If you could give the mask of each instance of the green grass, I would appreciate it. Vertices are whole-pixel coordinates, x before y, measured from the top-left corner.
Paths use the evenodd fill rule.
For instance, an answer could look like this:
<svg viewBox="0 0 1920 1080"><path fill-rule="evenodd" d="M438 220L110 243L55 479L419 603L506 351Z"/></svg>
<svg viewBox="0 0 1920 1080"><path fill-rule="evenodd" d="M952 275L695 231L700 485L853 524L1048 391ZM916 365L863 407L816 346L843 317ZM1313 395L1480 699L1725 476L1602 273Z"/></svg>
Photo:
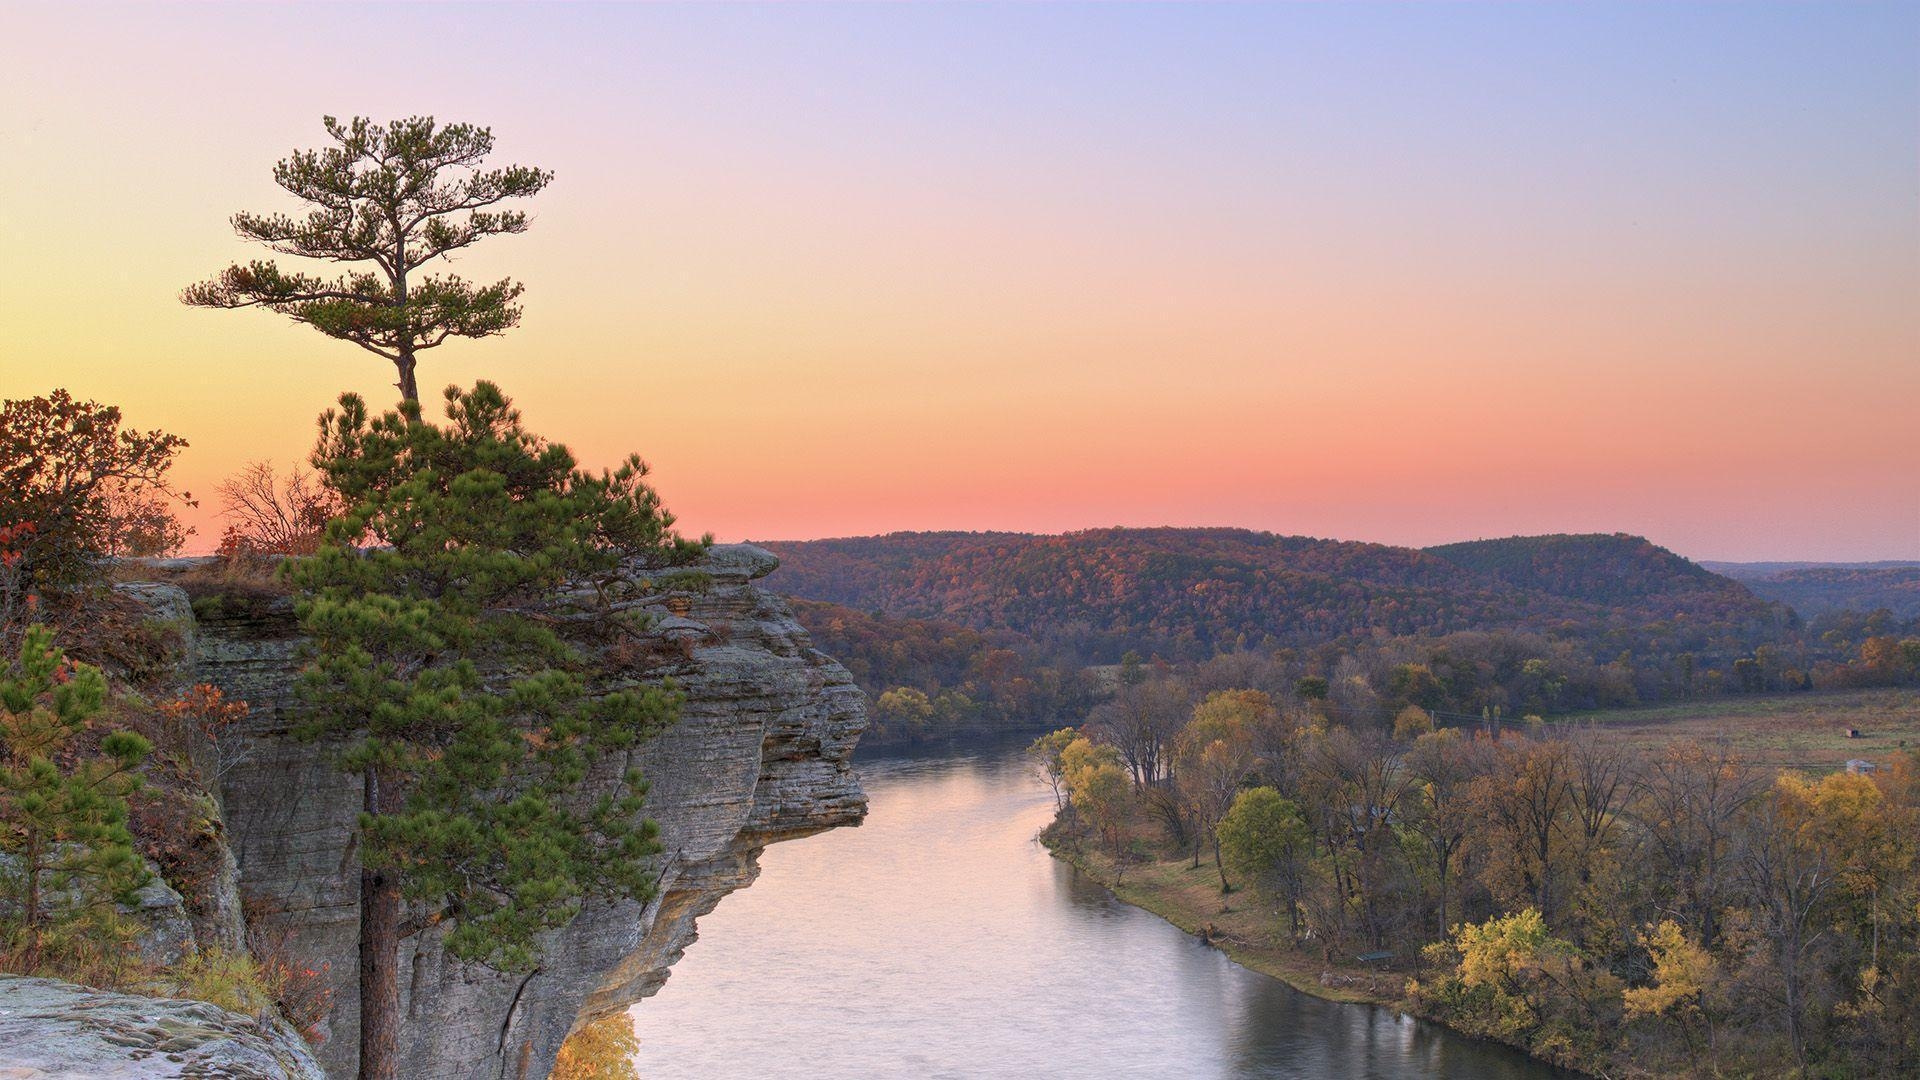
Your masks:
<svg viewBox="0 0 1920 1080"><path fill-rule="evenodd" d="M1728 738L1757 765L1823 769L1838 768L1852 758L1874 759L1909 748L1920 748L1920 692L1897 689L1810 692L1731 698L1577 714L1565 719L1597 725L1609 736L1640 747L1657 748L1677 738L1709 739ZM1849 728L1859 730L1861 738L1848 738Z"/></svg>

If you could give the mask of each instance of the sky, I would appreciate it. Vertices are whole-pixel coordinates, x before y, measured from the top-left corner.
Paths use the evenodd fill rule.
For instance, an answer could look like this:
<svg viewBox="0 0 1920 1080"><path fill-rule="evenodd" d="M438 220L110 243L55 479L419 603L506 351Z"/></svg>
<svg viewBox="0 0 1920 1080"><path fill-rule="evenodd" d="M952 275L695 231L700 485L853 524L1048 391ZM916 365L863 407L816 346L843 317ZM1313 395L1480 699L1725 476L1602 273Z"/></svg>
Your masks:
<svg viewBox="0 0 1920 1080"><path fill-rule="evenodd" d="M260 253L232 235L230 213L298 209L270 180L274 160L324 141L321 116L428 114L492 126L498 160L554 169L526 235L488 239L449 268L473 279L511 274L526 284L524 325L504 338L450 344L424 356L422 388L495 379L537 429L600 464L638 450L684 530L735 539L793 539L919 529L1066 530L1114 525L1226 525L1408 545L1541 532L1632 532L1698 559L1920 559L1920 5L1821 3L729 6L32 5L0 0L0 398L64 388L189 439L176 471L199 494L249 460L303 460L317 413L344 389L391 401L393 373L379 358L268 313L185 309L179 288ZM204 546L220 533L217 499L191 514Z"/></svg>

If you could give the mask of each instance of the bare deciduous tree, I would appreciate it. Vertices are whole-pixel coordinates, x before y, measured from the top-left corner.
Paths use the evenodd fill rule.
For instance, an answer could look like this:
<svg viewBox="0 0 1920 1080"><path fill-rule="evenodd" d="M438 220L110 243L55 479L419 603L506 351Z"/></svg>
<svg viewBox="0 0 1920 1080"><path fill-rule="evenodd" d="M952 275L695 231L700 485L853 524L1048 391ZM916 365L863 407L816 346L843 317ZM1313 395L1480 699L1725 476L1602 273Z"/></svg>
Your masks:
<svg viewBox="0 0 1920 1080"><path fill-rule="evenodd" d="M258 555L308 555L317 550L327 522L339 512L339 499L310 471L295 467L282 478L268 461L251 462L217 486L229 524L220 544L221 553L233 556Z"/></svg>

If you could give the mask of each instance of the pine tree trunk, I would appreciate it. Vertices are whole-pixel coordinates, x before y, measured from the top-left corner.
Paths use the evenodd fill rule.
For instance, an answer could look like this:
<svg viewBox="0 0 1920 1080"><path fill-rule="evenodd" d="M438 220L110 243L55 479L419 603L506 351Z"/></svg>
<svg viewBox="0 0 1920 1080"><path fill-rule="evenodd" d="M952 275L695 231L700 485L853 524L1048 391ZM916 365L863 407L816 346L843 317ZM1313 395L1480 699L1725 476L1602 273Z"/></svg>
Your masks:
<svg viewBox="0 0 1920 1080"><path fill-rule="evenodd" d="M359 1001L360 1009L360 1080L395 1080L400 1013L396 962L399 937L400 895L397 881L389 872L362 868L360 883ZM369 769L364 778L364 807L369 814L380 813L382 799L377 770Z"/></svg>
<svg viewBox="0 0 1920 1080"><path fill-rule="evenodd" d="M411 348L403 348L402 357L395 363L399 374L398 388L404 401L418 401L419 397L415 372L416 362Z"/></svg>
<svg viewBox="0 0 1920 1080"><path fill-rule="evenodd" d="M402 395L402 400L418 402L419 398L415 372L416 363L415 348L416 341L410 330L402 339L398 346L399 355L396 361L399 377L398 388ZM407 261L405 237L397 219L394 223L395 240L394 265L397 269L391 280L397 305L404 308L408 300Z"/></svg>

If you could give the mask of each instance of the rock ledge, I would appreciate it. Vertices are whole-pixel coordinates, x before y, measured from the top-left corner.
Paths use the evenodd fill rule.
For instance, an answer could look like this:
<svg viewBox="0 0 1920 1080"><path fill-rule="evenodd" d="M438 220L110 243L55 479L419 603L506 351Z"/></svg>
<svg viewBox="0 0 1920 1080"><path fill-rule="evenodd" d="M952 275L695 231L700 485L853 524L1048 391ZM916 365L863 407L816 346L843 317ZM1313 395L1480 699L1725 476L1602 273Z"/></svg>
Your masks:
<svg viewBox="0 0 1920 1080"><path fill-rule="evenodd" d="M251 1018L201 1002L153 998L103 991L54 980L0 975L0 1078L7 1080L164 1080L195 1078L230 1080L323 1080L324 1075L300 1038L279 1020Z"/></svg>

